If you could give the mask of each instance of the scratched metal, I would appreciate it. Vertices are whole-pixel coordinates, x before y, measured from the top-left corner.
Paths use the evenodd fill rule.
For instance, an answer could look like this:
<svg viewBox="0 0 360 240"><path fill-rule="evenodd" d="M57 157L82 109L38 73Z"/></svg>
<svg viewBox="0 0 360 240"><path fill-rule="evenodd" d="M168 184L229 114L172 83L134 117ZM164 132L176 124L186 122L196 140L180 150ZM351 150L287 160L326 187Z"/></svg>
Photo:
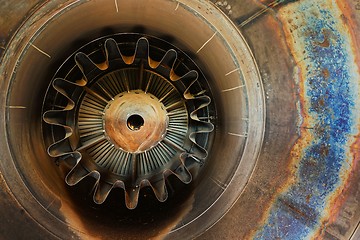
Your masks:
<svg viewBox="0 0 360 240"><path fill-rule="evenodd" d="M313 1L309 0L303 0L286 6L279 10L279 18L287 35L288 45L300 70L299 95L300 102L299 115L301 117L300 136L291 153L291 164L292 177L275 199L271 208L264 216L264 224L255 234L254 239L304 239L321 237L330 218L337 213L337 208L333 206L337 198L341 193L353 167L355 167L354 156L351 149L359 132L360 111L356 104L359 100L359 70L354 58L354 46L347 26L342 22L340 9L336 1L326 0Z"/></svg>

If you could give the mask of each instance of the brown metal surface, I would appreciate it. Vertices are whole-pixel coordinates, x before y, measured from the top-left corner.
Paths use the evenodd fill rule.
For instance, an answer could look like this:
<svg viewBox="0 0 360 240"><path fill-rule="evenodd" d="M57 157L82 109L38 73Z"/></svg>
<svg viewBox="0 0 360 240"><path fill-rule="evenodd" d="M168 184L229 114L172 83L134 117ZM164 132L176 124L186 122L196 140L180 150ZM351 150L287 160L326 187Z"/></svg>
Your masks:
<svg viewBox="0 0 360 240"><path fill-rule="evenodd" d="M233 212L239 213L236 217L230 213L211 231L205 234L203 239L212 237L225 238L248 238L250 232L261 232L264 223L268 221L269 208L275 205L277 196L284 192L287 184L294 184L296 173L300 167L299 165L292 165L287 156L291 159L299 159L313 137L305 137L305 132L311 131L305 120L300 130L300 139L296 141L297 137L297 112L303 116L307 114L306 110L300 111L296 109L303 104L297 100L299 91L303 101L307 101L307 96L297 84L302 81L306 82L309 77L302 77L297 66L304 66L308 72L309 65L306 61L304 48L297 46L298 53L293 55L292 51L299 40L296 30L312 25L306 22L306 18L300 10L283 13L279 19L282 8L263 8L252 13L262 12L261 16L244 27L244 33L251 45L262 72L265 90L268 94L267 101L267 108L272 117L268 121L266 139L276 139L271 145L271 149L265 148L260 156L258 168L247 190L234 207ZM321 229L316 229L314 238L327 239L349 239L354 233L359 221L359 214L358 205L359 199L358 172L358 149L355 142L350 145L351 153L347 162L353 167L351 171L346 173L342 172L340 177L345 180L337 191L333 193L332 199L324 213ZM342 19L344 37L352 39L353 49L352 55L357 59L359 55L356 45L359 33L359 18L355 1L338 1L322 5L322 9L336 11L337 3L342 12L330 16L335 19ZM288 211L293 213L294 218L311 218L306 206L297 206L292 202L282 200L281 204L288 206ZM334 39L332 33L326 30L317 32L325 38L314 43L322 47L328 47L334 44L339 39ZM281 213L278 213L278 231L268 235L262 235L262 238L286 238L285 233L290 229L282 229ZM272 174L265 169L276 169L276 177L261 178L267 173ZM290 102L294 104L291 111L282 112L277 106L288 107ZM228 8L232 7L232 17L238 3L227 0ZM287 82L290 88L285 91L273 87L277 86L286 87ZM318 150L325 156L328 152L327 148ZM312 194L306 196L305 202L310 203ZM319 109L325 108L324 102L319 101ZM245 18L234 19L244 23L249 16ZM308 38L316 36L315 32L309 33ZM356 89L357 78L353 77L354 85ZM287 96L295 99L287 99L282 105L281 100L285 100ZM291 26L289 32L283 31L289 25ZM322 74L326 77L330 74L325 70ZM235 15L246 16L246 11ZM284 122L285 119L292 120L292 124ZM283 145L274 146L284 139ZM316 160L308 165L317 166ZM258 29L271 29L271 31L258 31ZM289 3L289 9L297 5ZM222 229L229 228L234 230L222 231ZM317 57L321 58L323 54L319 52ZM277 167L268 165L278 163ZM268 39L265 45L262 39ZM318 169L318 173L326 170ZM323 20L317 15L318 21ZM295 24L298 19L301 24ZM294 55L299 57L292 60ZM303 173L310 174L311 170ZM249 204L253 200L256 204ZM268 0L266 5L271 5ZM281 80L281 85L276 81ZM358 135L353 137L358 140ZM298 1L306 4L306 1ZM286 225L291 226L290 221ZM241 222L241 228L237 227ZM302 228L298 227L300 233ZM321 4L320 2L313 5ZM269 80L269 84L265 83Z"/></svg>
<svg viewBox="0 0 360 240"><path fill-rule="evenodd" d="M358 107L353 107L349 116L354 120L350 125L353 130L349 134L345 128L340 130L339 139L343 132L347 140L338 149L345 149L347 153L337 155L342 168L334 174L330 174L337 166L328 167L325 163L337 145L332 138L320 138L329 135L336 125L318 124L323 118L313 114L320 114L335 105L326 103L326 98L320 98L314 101L311 97L315 90L332 86L336 89L342 89L334 83L344 80L344 85L356 90L358 86L359 46L360 32L359 28L360 24L359 4L358 0L334 1L323 0L319 1L281 1L230 0L226 1L213 1L240 29L251 49L258 64L264 88L267 115L264 142L256 167L237 202L222 220L197 239L293 239L294 234L300 239L358 239L359 231L355 233L360 219L360 188ZM116 232L103 225L96 230L96 220L87 222L80 216L86 216L83 210L75 210L77 202L71 202L67 204L63 203L61 210L66 217L68 223L82 232L79 236L101 238L100 232L107 232L107 237L117 238ZM4 43L8 42L13 29L19 26L24 12L28 12L31 7L18 2L18 7L8 5L0 10L10 13L1 34ZM165 235L191 210L195 195L192 195L182 209L174 212L175 216L164 229L157 228L150 224L155 230L147 229L142 233L145 238L155 236L160 232ZM8 194L4 190L4 200L0 202L2 211L6 214L13 212L14 223L7 229L1 229L6 239L16 233L15 227L21 217ZM214 57L225 50L217 48L215 52L205 51L204 55L217 72L224 72L213 63L220 60ZM194 52L201 52L211 45L212 33L204 33L204 42L209 41L210 45L202 45L195 41L187 42L194 47ZM335 46L347 56L338 66L330 51ZM345 94L346 103L353 102L358 106L359 99L353 94ZM308 155L304 154L313 144L313 139L317 139L321 144ZM226 183L213 179L214 187L227 188ZM48 46L39 46L50 55L54 57L55 52ZM315 198L322 194L327 196L325 203L320 201L314 204ZM289 189L295 186L304 186L293 194L289 194ZM318 179L326 183L323 188L315 188ZM174 15L182 7L173 1ZM25 227L34 226L27 214ZM319 70L312 65L319 62L323 64ZM225 105L236 106L231 101L221 106L227 111ZM112 6L114 11L121 9L121 4ZM125 232L124 237L130 239L134 236ZM219 83L221 89L231 89L223 87L225 80ZM323 85L310 86L316 80ZM202 35L202 29L191 31ZM310 40L312 50L305 48ZM334 157L329 163L339 163ZM328 179L335 179L333 184L328 184ZM306 176L304 182L298 181L302 176ZM233 68L225 72L231 76ZM336 96L329 92L322 96ZM190 33L185 33L182 38L187 38ZM225 161L222 157L217 155L218 160ZM324 17L322 10L329 14ZM339 111L334 111L334 119ZM207 192L203 190L202 195L206 196ZM340 65L348 67L345 71ZM350 71L351 77L345 77ZM343 100L338 98L335 103ZM66 195L66 190L60 193ZM330 66L337 66L335 70ZM209 18L215 17L209 14ZM330 173L323 177L326 172Z"/></svg>
<svg viewBox="0 0 360 240"><path fill-rule="evenodd" d="M21 138L22 144L11 144L13 153L24 160L20 162L17 171L25 174L22 169L35 165L36 174L22 176L36 194L39 184L44 184L44 198L48 197L46 191L52 191L61 203L61 210L51 207L47 210L60 220L59 225L70 227L79 236L95 236L100 232L108 236L115 236L121 227L123 236L133 236L133 238L174 236L182 238L190 233L196 235L200 233L201 229L211 225L229 209L239 194L238 190L244 187L254 165L263 135L264 115L263 97L256 65L246 44L236 28L215 8L206 1L202 2L189 1L176 3L169 1L161 1L161 8L144 10L138 7L139 2L117 1L123 8L117 9L113 1L107 5L94 2L74 2L64 12L61 4L57 5L53 2L41 9L26 23L32 26L24 31L18 31L18 37L12 43L19 47L8 47L10 52L17 48L16 55L7 53L4 58L23 56L21 62L36 61L48 70L57 65L55 54L63 52L56 50L63 44L68 45L69 51L76 50L72 39L87 36L82 41L88 41L99 34L99 30L118 21L118 11L136 25L138 23L145 23L151 34L162 32L175 36L176 42L196 56L202 64L201 69L208 74L218 100L219 118L222 123L219 127L214 142L224 144L225 148L213 148L211 159L227 159L226 164L213 160L206 167L205 175L196 184L197 191L193 192L191 186L183 196L188 196L187 200L182 200L180 205L172 205L182 197L174 198L174 202L168 202L161 206L139 209L140 213L133 212L124 214L121 208L111 212L86 204L80 204L80 199L72 199L58 182L63 173L50 174L57 171L55 167L46 169L48 161L42 166L44 155L34 157L36 151L32 151L31 141L26 138ZM39 138L34 134L30 134L28 128L35 132L40 126L16 128L17 124L21 125L23 119L38 119L38 109L29 105L37 101L42 95L26 91L35 96L31 103L23 103L13 95L7 99L10 117L9 137L16 141L13 135L32 135L32 138ZM199 98L201 102L190 114L191 120L201 122L194 113L208 105L210 99L188 92L183 96L191 102ZM146 215L146 222L140 221L143 231L137 232L123 223L124 219L130 218L137 222L136 218ZM15 80L10 88L26 98L25 89L34 88L42 83L28 82L20 87ZM16 73L10 70L10 74L22 78L28 76L29 65L19 65ZM31 69L33 79L49 79L41 69ZM177 12L168 23L174 24L175 28L170 28L166 25L158 24L173 11ZM187 24L186 30L198 34L191 38L186 37L180 30L184 29L184 25L177 25L179 21ZM160 212L153 216L151 211L154 207L167 208L164 220ZM66 26L69 21L78 23L76 28L66 29L67 37L59 26ZM93 22L77 21L87 16L102 17ZM222 54L221 62L212 57L214 53L213 48ZM36 208L30 208L25 201L21 203L31 215ZM128 27L118 25L114 31L130 31ZM108 214L117 216L118 221L106 221ZM45 24L50 26L42 28L41 37L34 33ZM60 25L45 19L55 17L55 22L61 17ZM135 11L141 12L142 19L134 18ZM47 173L43 175L36 172L39 167ZM49 40L54 44L51 49L46 47ZM53 31L61 35L46 34L45 31ZM203 132L205 127L198 125L199 133ZM89 36L88 27L96 30ZM4 68L11 67L11 61L5 64ZM227 106L239 106L235 111ZM195 136L189 136L192 142L196 142ZM43 177L49 180L32 181ZM20 43L32 41L25 46ZM123 11L128 6L132 11ZM232 175L241 169L241 174ZM43 200L36 195L41 205ZM78 198L81 194L74 194L74 198ZM31 24L32 20L37 20L36 24ZM108 13L102 15L98 10ZM172 212L176 210L177 214L167 214ZM148 0L140 5L149 4ZM92 10L99 14L90 14ZM23 109L15 113L14 109ZM50 182L55 184L47 188ZM30 158L38 161L29 162ZM74 17L66 17L67 13ZM77 8L81 5L86 9ZM155 215L156 221L151 220ZM42 148L41 144L36 147ZM205 193L207 198L202 197ZM71 36L71 40L66 38ZM8 183L13 183L7 179Z"/></svg>
<svg viewBox="0 0 360 240"><path fill-rule="evenodd" d="M151 94L147 94L141 91L131 92L122 94L109 103L105 111L104 120L104 126L107 135L116 146L128 152L135 153L142 152L148 150L159 143L164 138L168 124L168 117L164 106L156 97ZM137 115L145 122L136 128L132 127L131 121L130 117Z"/></svg>

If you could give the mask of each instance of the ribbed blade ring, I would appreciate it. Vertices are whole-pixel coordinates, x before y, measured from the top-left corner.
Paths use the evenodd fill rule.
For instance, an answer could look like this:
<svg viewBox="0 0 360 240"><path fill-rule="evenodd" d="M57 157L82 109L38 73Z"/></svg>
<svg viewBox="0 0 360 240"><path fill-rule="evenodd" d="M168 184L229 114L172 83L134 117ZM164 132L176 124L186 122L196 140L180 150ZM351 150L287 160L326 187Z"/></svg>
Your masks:
<svg viewBox="0 0 360 240"><path fill-rule="evenodd" d="M52 85L57 94L53 101L53 107L44 111L43 120L53 127L54 142L48 148L49 155L58 159L75 159L76 163L67 175L65 180L68 185L75 185L87 176L96 178L94 197L96 203L104 203L112 188L123 188L125 192L125 203L130 210L137 206L140 189L147 186L152 188L155 195L159 201L165 201L168 197L166 178L173 174L184 183L190 183L193 177L188 168L195 164L202 165L207 157L209 135L215 127L210 121L211 117L209 109L211 100L199 80L199 72L188 68L178 60L178 50L173 49L158 51L157 55L164 54L159 61L151 59L150 46L148 38L140 37L136 42L132 56L122 52L132 51L133 43L119 43L113 38L102 39L104 47L96 50L94 55L78 51L73 56L75 66L61 77L55 76ZM103 51L105 62L95 63L95 56L100 56ZM63 133L59 135L59 127Z"/></svg>

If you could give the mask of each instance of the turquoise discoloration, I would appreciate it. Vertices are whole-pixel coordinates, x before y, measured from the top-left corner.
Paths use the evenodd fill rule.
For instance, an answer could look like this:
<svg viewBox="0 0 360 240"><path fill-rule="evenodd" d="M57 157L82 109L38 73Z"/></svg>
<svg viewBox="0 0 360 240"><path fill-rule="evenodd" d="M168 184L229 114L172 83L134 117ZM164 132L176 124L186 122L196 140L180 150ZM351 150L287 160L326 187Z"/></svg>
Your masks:
<svg viewBox="0 0 360 240"><path fill-rule="evenodd" d="M338 188L343 184L342 173L349 169L349 151L353 134L357 134L357 124L359 113L354 104L358 101L358 78L354 78L356 68L349 44L349 37L344 34L340 20L336 13L336 3L332 1L303 1L293 6L289 5L295 13L290 17L293 21L290 28L296 40L292 45L298 47L297 51L303 54L302 59L296 59L302 66L302 82L298 85L303 88L304 96L302 103L302 117L308 119L307 126L303 125L305 133L311 136L311 141L305 149L296 160L295 181L288 186L275 200L263 228L256 233L255 239L304 239L310 237L314 233L318 231L327 212L328 204Z"/></svg>

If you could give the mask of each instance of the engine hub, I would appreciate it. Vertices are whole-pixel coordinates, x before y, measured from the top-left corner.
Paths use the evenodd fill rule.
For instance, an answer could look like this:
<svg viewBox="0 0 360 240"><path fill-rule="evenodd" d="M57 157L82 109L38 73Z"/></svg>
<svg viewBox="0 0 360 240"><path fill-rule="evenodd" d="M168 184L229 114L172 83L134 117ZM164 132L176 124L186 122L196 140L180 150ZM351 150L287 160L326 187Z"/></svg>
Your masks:
<svg viewBox="0 0 360 240"><path fill-rule="evenodd" d="M153 95L140 90L136 91L132 91L119 94L113 100L109 102L104 111L103 124L105 130L105 134L109 141L113 143L115 148L121 149L127 152L136 154L145 152L156 146L164 137L169 123L169 118L163 104Z"/></svg>
<svg viewBox="0 0 360 240"><path fill-rule="evenodd" d="M97 179L95 186L94 201L100 204L104 202L112 188L123 188L125 192L126 205L130 210L137 206L140 188L150 185L159 201L165 201L168 197L166 186L166 177L174 173L183 183L189 183L193 180L189 169L194 163L202 165L207 156L209 135L215 127L210 121L209 108L212 99L207 95L206 80L203 76L199 76L199 70L189 70L189 66L178 60L178 53L185 56L180 50L170 49L165 50L160 47L170 45L160 40L156 40L160 45L152 46L147 38L139 36L135 43L123 39L136 39L137 34L120 34L116 36L119 42L112 38L98 39L74 53L75 66L68 72L63 70L72 57L59 70L52 83L53 88L56 92L52 107L44 112L43 119L48 124L62 127L63 133L53 131L54 143L48 147L49 156L75 159L76 163L65 179L68 185L75 185L87 176L91 176ZM90 46L105 46L91 49L92 53L85 54ZM161 60L155 60L149 55L161 56ZM105 62L94 63L102 59L102 51ZM50 89L46 98L51 98L52 93ZM133 51L132 55L125 54ZM192 61L188 57L185 61Z"/></svg>

